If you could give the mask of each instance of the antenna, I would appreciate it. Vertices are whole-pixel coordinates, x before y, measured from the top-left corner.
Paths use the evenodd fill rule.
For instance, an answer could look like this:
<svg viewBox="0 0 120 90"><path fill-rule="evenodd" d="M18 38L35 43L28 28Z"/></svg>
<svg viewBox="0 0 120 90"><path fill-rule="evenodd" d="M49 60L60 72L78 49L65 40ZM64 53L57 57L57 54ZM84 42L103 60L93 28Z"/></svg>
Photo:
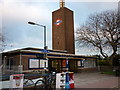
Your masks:
<svg viewBox="0 0 120 90"><path fill-rule="evenodd" d="M65 0L60 0L60 8L65 7Z"/></svg>

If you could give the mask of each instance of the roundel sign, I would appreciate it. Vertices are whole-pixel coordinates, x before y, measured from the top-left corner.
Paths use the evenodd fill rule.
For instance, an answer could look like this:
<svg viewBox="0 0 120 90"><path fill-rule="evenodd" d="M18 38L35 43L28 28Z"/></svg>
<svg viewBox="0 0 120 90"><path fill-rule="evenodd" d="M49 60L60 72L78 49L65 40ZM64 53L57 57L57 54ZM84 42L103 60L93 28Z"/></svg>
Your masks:
<svg viewBox="0 0 120 90"><path fill-rule="evenodd" d="M62 20L58 19L57 19L55 23L58 27L62 22Z"/></svg>

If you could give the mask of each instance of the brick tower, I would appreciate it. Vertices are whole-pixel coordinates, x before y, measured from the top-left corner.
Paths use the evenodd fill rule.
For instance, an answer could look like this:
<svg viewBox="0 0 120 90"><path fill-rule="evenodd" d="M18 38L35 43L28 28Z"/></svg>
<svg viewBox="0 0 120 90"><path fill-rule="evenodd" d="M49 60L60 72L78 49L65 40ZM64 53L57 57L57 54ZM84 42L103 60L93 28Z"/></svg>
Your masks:
<svg viewBox="0 0 120 90"><path fill-rule="evenodd" d="M56 10L57 11L52 12L52 48L56 50L68 50L66 51L70 54L74 54L75 53L74 38L74 24L73 15L73 11L72 11L69 9L65 7L65 2L62 0L60 0L60 9Z"/></svg>

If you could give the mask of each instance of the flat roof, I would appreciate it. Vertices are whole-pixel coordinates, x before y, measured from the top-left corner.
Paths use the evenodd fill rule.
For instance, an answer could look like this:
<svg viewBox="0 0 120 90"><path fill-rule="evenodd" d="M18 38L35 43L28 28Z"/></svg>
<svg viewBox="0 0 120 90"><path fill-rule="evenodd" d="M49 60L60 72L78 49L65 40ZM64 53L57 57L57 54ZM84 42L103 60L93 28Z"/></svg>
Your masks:
<svg viewBox="0 0 120 90"><path fill-rule="evenodd" d="M35 48L30 47L26 48L25 48L14 50L9 51L1 53L4 55L15 54L20 54L21 53L23 55L42 55L46 53L48 58L63 58L76 59L86 59L87 58L96 59L96 57L94 56L87 56L79 55L71 54L67 54L67 51L59 50L49 50L49 49L45 52L44 53L44 49Z"/></svg>

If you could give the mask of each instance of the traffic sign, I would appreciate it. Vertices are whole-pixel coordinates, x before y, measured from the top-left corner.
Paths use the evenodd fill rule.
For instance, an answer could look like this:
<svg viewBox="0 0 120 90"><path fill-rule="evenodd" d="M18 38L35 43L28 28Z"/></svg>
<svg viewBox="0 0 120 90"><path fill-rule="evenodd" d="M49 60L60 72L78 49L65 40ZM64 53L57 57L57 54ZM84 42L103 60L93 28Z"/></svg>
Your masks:
<svg viewBox="0 0 120 90"><path fill-rule="evenodd" d="M46 49L42 50L42 52L47 53L49 53L49 50L44 50Z"/></svg>

